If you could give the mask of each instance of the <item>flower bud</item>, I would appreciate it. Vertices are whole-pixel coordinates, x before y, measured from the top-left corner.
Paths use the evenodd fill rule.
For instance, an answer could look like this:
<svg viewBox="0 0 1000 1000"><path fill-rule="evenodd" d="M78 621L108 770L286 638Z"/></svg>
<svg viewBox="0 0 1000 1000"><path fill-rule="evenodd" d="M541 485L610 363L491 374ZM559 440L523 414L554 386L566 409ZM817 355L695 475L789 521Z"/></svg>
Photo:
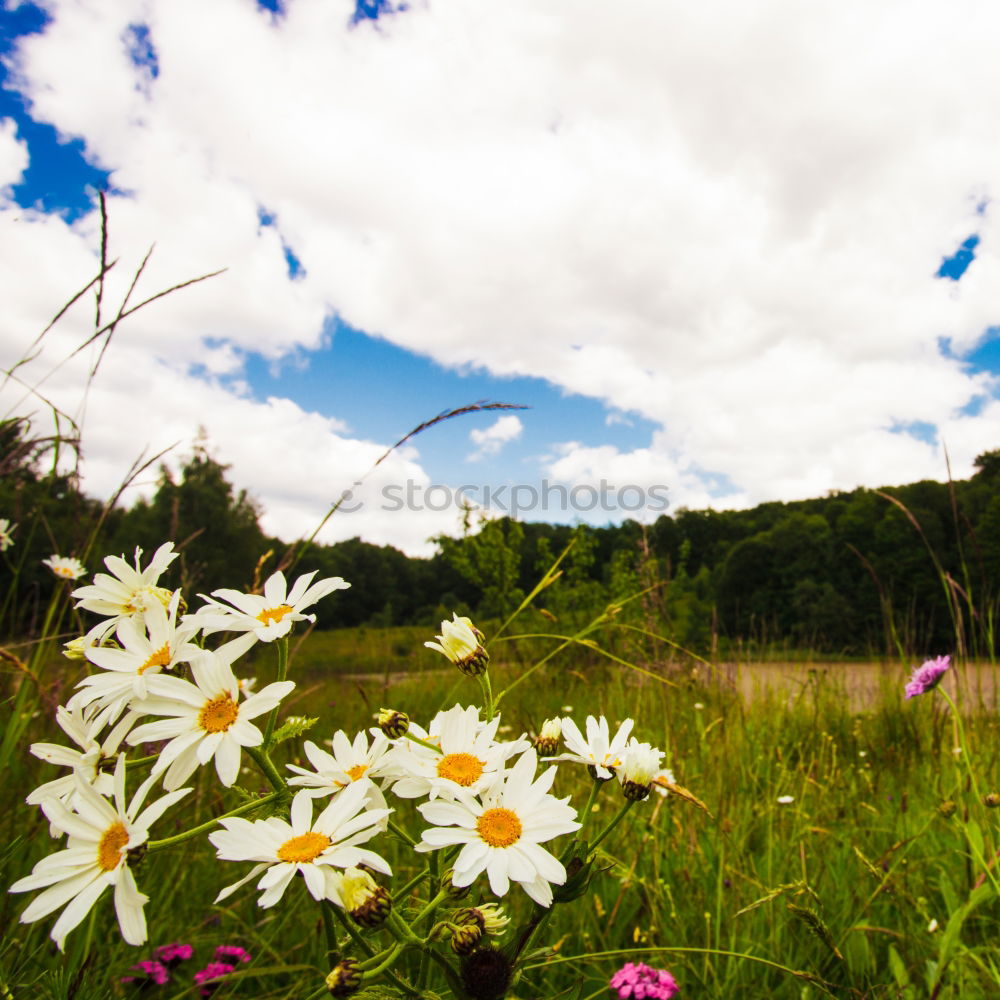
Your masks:
<svg viewBox="0 0 1000 1000"><path fill-rule="evenodd" d="M510 920L497 903L480 904L476 907L468 907L456 911L453 919L455 924L473 924L477 926L485 933L493 935L502 934Z"/></svg>
<svg viewBox="0 0 1000 1000"><path fill-rule="evenodd" d="M387 918L391 910L392 903L390 894L386 888L378 885L369 873L355 866L346 870L341 882L340 892L344 908L357 923L365 927L372 928L380 926Z"/></svg>
<svg viewBox="0 0 1000 1000"><path fill-rule="evenodd" d="M458 887L453 884L454 869L447 869L441 876L439 880L439 888L448 894L451 899L458 900L462 899L469 894L471 886Z"/></svg>
<svg viewBox="0 0 1000 1000"><path fill-rule="evenodd" d="M468 955L476 948L483 934L483 928L476 922L457 925L452 929L451 948L457 955Z"/></svg>
<svg viewBox="0 0 1000 1000"><path fill-rule="evenodd" d="M337 998L347 997L358 991L362 981L362 972L358 961L352 958L345 958L338 963L326 977L325 984L331 995Z"/></svg>
<svg viewBox="0 0 1000 1000"><path fill-rule="evenodd" d="M85 650L92 644L87 641L87 636L82 636L77 638L70 640L63 644L63 655L70 660L82 660L86 659Z"/></svg>
<svg viewBox="0 0 1000 1000"><path fill-rule="evenodd" d="M1000 793L994 792L990 792L984 798L984 805L988 808L996 808L1000 807Z"/></svg>
<svg viewBox="0 0 1000 1000"><path fill-rule="evenodd" d="M545 720L538 735L535 740L535 747L540 756L549 756L555 753L560 744L562 733L561 720L557 718Z"/></svg>
<svg viewBox="0 0 1000 1000"><path fill-rule="evenodd" d="M386 708L380 708L378 716L378 725L385 736L391 739L398 739L405 735L409 728L410 721L408 716L404 713Z"/></svg>
<svg viewBox="0 0 1000 1000"><path fill-rule="evenodd" d="M455 613L451 622L446 620L441 622L441 634L436 637L437 642L424 642L425 646L441 652L463 673L469 676L481 675L488 667L489 655L483 646L484 636L467 617L460 617Z"/></svg>
<svg viewBox="0 0 1000 1000"><path fill-rule="evenodd" d="M949 818L957 811L957 804L952 800L944 800L938 806L938 813L945 818Z"/></svg>

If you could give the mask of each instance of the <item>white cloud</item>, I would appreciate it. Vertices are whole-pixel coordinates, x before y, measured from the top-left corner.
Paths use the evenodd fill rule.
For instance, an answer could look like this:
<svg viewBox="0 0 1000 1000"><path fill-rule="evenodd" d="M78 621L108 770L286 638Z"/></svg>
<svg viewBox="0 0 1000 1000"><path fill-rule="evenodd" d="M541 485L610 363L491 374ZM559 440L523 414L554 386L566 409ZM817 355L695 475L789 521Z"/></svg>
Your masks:
<svg viewBox="0 0 1000 1000"><path fill-rule="evenodd" d="M991 403L971 417L962 408L993 387L938 351L938 337L966 351L999 319L1000 239L994 96L1000 89L1000 7L974 0L938 5L889 2L668 4L661 0L435 1L389 19L348 29L349 0L295 0L276 22L248 0L51 0L53 24L23 45L18 67L38 117L81 137L126 196L111 198L112 237L135 255L157 240L147 279L152 289L225 265L227 273L136 315L127 335L175 381L142 398L152 423L186 432L216 414L237 448L244 427L264 436L243 448L235 477L256 484L275 524L296 524L331 491L327 478L313 484L308 456L334 445L359 463L364 446L298 409L251 401L190 373L238 376L242 351L259 351L269 358L321 348L329 314L449 365L477 365L499 375L536 375L659 425L648 447L625 453L582 447L552 464L568 481L612 469L639 482L645 468L671 484L673 502L745 503L944 473L944 444L956 475L968 475L975 452L1000 443L1000 411ZM10 210L0 216L10 280L4 299L12 329L37 332L68 288L93 272L94 218L74 226ZM152 82L128 60L122 36L129 23L148 22L160 72ZM981 235L975 261L958 284L933 277L938 266L972 231ZM112 433L88 451L88 462L120 463L128 450ZM276 453L303 436L298 498L283 497L294 456ZM891 430L916 420L938 427L937 445ZM9 131L0 134L0 182L18 169ZM372 512L365 531L417 533ZM303 264L304 277L290 281L282 240ZM168 405L166 390L189 400L189 410ZM105 390L99 381L91 393L91 416ZM261 207L274 214L276 226L259 226ZM111 285L121 295L125 268Z"/></svg>
<svg viewBox="0 0 1000 1000"><path fill-rule="evenodd" d="M0 120L0 189L4 189L17 184L21 181L23 173L29 162L28 152L25 143L16 139L16 126L12 119Z"/></svg>
<svg viewBox="0 0 1000 1000"><path fill-rule="evenodd" d="M467 461L478 461L498 454L504 445L520 437L523 430L523 424L516 415L508 414L498 418L492 425L484 429L471 429L469 436L470 440L477 446L477 450L467 455Z"/></svg>

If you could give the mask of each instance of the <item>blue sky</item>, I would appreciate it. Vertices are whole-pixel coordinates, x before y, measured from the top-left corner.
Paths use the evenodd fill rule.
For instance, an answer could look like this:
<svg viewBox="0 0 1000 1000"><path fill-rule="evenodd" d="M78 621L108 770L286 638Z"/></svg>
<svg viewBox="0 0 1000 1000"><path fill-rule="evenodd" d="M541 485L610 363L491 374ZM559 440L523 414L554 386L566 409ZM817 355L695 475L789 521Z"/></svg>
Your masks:
<svg viewBox="0 0 1000 1000"><path fill-rule="evenodd" d="M627 0L613 13L588 0L583 10L560 2L542 14L528 4L390 3L385 0L248 0L212 10L197 37L184 37L184 3L123 4L87 13L73 0L0 10L0 180L5 224L53 265L28 281L15 281L16 253L7 263L26 344L69 290L78 287L95 255L95 191L108 191L113 248L129 268L156 242L147 282L227 267L226 275L130 322L86 397L92 456L84 478L95 492L110 491L119 454L112 414L129 400L128 373L147 372L152 386L134 436L150 449L203 428L236 480L259 496L277 533L294 534L396 438L440 411L483 399L524 405L524 411L470 415L430 429L382 471L393 481L669 485L674 506L731 506L943 475L945 447L957 475L968 474L976 453L1000 445L1000 311L995 306L997 224L991 198L998 169L985 128L993 62L985 44L993 16L972 5L951 52L939 52L937 14L922 14L900 29L888 10L871 20L865 53L845 76L844 52L855 52L849 12L794 12L771 0L752 13L732 4L728 42L720 47L707 18L691 10L672 23ZM418 552L445 518L383 519L372 509L351 528ZM70 413L83 377L58 365L40 377ZM950 84L930 89L919 67L928 60L977 80L976 95ZM319 453L329 474L296 476ZM229 37L243 44L218 61Z"/></svg>

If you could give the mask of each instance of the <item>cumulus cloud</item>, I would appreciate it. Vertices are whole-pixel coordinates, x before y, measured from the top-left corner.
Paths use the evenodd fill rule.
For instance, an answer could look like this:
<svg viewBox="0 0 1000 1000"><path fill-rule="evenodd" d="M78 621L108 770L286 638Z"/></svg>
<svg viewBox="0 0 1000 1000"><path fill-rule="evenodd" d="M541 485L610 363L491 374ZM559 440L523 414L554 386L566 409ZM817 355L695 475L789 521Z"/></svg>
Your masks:
<svg viewBox="0 0 1000 1000"><path fill-rule="evenodd" d="M0 120L0 189L6 189L20 182L24 171L28 165L29 159L26 145L16 138L16 126L12 120Z"/></svg>
<svg viewBox="0 0 1000 1000"><path fill-rule="evenodd" d="M365 446L296 407L242 397L231 382L248 350L272 359L323 348L330 314L447 365L542 378L659 426L647 447L627 452L564 447L545 468L571 481L605 474L606 465L637 482L650 469L688 504L734 504L944 474L944 446L956 475L968 474L975 453L1000 441L993 383L960 361L997 321L1000 238L994 96L1000 89L1000 8L974 0L938 6L904 2L663 4L663 0L436 2L351 28L348 0L296 0L276 19L246 0L51 0L46 34L23 41L13 68L38 117L84 142L115 184L111 207L118 245L139 249L158 241L146 279L160 286L225 265L226 273L135 317L131 335L169 384L142 398L153 424L173 431L217 420L235 454L244 427L264 436L243 446L235 473L283 524L330 494L326 478L286 499L282 448L302 439L302 452L354 468ZM74 226L8 208L0 222L7 245L17 216L17 260L39 261L39 274L17 271L4 303L27 331L45 325L55 285L92 270L97 220L88 216ZM974 261L959 283L935 278L939 263L974 232L980 236ZM20 165L9 128L0 134L0 182ZM110 433L87 456L97 464L122 458L124 446ZM916 422L937 428L930 441L900 430ZM381 522L365 531L400 532L402 519ZM168 390L190 401L189 412L167 404ZM136 24L144 27L142 59L135 59ZM99 382L90 394L89 417L99 410Z"/></svg>
<svg viewBox="0 0 1000 1000"><path fill-rule="evenodd" d="M477 446L476 450L467 456L467 461L477 461L498 454L504 445L520 437L523 430L523 425L520 419L515 415L508 414L500 417L488 428L470 430L469 439Z"/></svg>

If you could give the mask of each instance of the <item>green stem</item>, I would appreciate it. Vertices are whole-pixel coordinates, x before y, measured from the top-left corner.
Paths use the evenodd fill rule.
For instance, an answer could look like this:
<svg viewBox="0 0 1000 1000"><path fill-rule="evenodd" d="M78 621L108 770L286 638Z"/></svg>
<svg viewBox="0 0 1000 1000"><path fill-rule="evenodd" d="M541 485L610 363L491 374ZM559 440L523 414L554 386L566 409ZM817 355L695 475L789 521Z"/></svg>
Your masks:
<svg viewBox="0 0 1000 1000"><path fill-rule="evenodd" d="M614 818L610 822L593 843L588 846L592 852L614 829L635 804L635 801L627 800Z"/></svg>
<svg viewBox="0 0 1000 1000"><path fill-rule="evenodd" d="M335 957L339 954L339 943L335 925L330 910L333 904L320 906L323 921L326 944L326 959L327 963L331 963L335 961Z"/></svg>
<svg viewBox="0 0 1000 1000"><path fill-rule="evenodd" d="M373 956L375 952L371 945L359 934L353 923L343 910L338 907L334 907L334 914L353 941L369 958Z"/></svg>
<svg viewBox="0 0 1000 1000"><path fill-rule="evenodd" d="M374 956L375 952L371 946L358 932L350 918L338 907L333 907L333 912L356 945L370 958ZM407 995L418 996L419 992L403 978L391 971L385 970L384 975Z"/></svg>
<svg viewBox="0 0 1000 1000"><path fill-rule="evenodd" d="M592 784L588 800L582 813L581 829L576 834L577 839L582 839L580 835L593 814L593 807L600 789L605 784L605 780L594 778Z"/></svg>
<svg viewBox="0 0 1000 1000"><path fill-rule="evenodd" d="M394 898L400 900L406 897L407 894L423 881L432 875L429 871L425 871L418 874L400 888L398 891L394 892Z"/></svg>
<svg viewBox="0 0 1000 1000"><path fill-rule="evenodd" d="M405 842L411 847L415 847L417 842L401 827L397 824L390 820L388 824L389 830L398 837Z"/></svg>
<svg viewBox="0 0 1000 1000"><path fill-rule="evenodd" d="M385 925L397 938L401 942L409 944L423 945L424 941L412 932L410 927L399 915L394 909L389 914Z"/></svg>
<svg viewBox="0 0 1000 1000"><path fill-rule="evenodd" d="M484 701L484 716L487 722L491 721L494 715L494 707L492 689L488 671L486 671L481 674L477 675L477 681L479 682Z"/></svg>
<svg viewBox="0 0 1000 1000"><path fill-rule="evenodd" d="M430 749L439 754L442 753L441 748L412 734L412 732L408 731L404 734L405 738L426 748Z"/></svg>
<svg viewBox="0 0 1000 1000"><path fill-rule="evenodd" d="M530 675L543 666L560 652L575 641L578 641L577 636L572 638L567 638L558 646L517 677L514 681L499 693L495 699L495 706L498 706L503 699L508 694L523 681L527 679ZM579 636L585 635L589 629L577 634Z"/></svg>
<svg viewBox="0 0 1000 1000"><path fill-rule="evenodd" d="M260 747L245 747L247 751L257 764L276 792L283 796L288 794L288 785L276 768L266 751Z"/></svg>
<svg viewBox="0 0 1000 1000"><path fill-rule="evenodd" d="M538 908L523 931L515 950L513 958L515 962L524 951L536 933L553 911L555 903L547 908Z"/></svg>
<svg viewBox="0 0 1000 1000"><path fill-rule="evenodd" d="M190 839L204 832L212 830L221 820L241 815L269 802L274 801L279 798L279 793L275 792L251 802L245 803L235 809L180 834L159 840L155 840L147 842L147 851L154 851L173 846Z"/></svg>
<svg viewBox="0 0 1000 1000"><path fill-rule="evenodd" d="M450 893L442 889L412 920L411 926L415 926L428 916L433 914L440 905L449 898Z"/></svg>
<svg viewBox="0 0 1000 1000"><path fill-rule="evenodd" d="M284 681L286 677L288 660L288 640L286 636L277 641L277 647L278 661L276 682ZM266 750L270 746L277 718L278 706L276 705L271 711L268 717L262 747Z"/></svg>
<svg viewBox="0 0 1000 1000"><path fill-rule="evenodd" d="M401 951L403 946L398 943L389 949L387 957L376 966L371 968L366 967L367 963L361 963L361 968L365 974L364 978L373 978L387 970L395 961ZM379 956L375 956L371 961L377 961Z"/></svg>

